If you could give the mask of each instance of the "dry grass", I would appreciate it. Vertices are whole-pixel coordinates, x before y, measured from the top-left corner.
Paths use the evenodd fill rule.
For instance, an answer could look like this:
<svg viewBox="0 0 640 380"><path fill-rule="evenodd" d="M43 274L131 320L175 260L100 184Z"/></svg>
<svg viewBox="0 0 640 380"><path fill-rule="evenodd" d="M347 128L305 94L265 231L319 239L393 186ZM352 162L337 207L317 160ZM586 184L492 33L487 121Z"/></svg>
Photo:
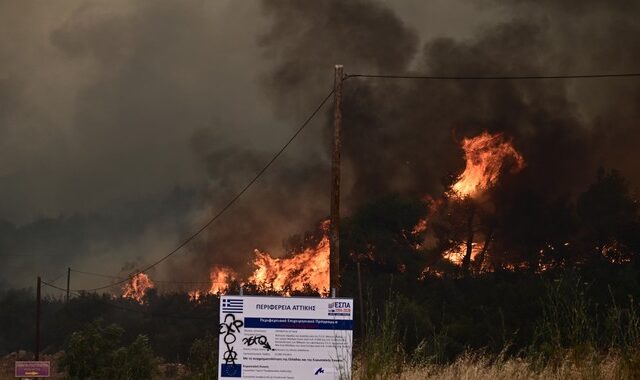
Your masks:
<svg viewBox="0 0 640 380"><path fill-rule="evenodd" d="M477 379L561 379L619 379L634 378L629 372L626 364L618 357L608 357L598 361L587 361L580 363L570 360L564 360L554 366L550 365L538 370L534 369L531 364L521 359L513 359L492 361L485 357L480 357L472 355L464 355L452 364L444 366L431 365L420 368L411 368L403 372L400 378L405 380L424 379Z"/></svg>
<svg viewBox="0 0 640 380"><path fill-rule="evenodd" d="M388 373L378 379L392 379L415 380L421 379L451 380L502 379L506 380L543 379L636 379L640 378L640 359L637 355L633 357L624 357L620 355L609 355L605 357L594 357L587 359L576 360L569 355L565 358L543 368L536 369L530 362L515 358L511 359L491 358L485 355L471 354L464 354L452 364L444 365L404 366L401 373ZM354 374L354 379L364 379L357 370Z"/></svg>

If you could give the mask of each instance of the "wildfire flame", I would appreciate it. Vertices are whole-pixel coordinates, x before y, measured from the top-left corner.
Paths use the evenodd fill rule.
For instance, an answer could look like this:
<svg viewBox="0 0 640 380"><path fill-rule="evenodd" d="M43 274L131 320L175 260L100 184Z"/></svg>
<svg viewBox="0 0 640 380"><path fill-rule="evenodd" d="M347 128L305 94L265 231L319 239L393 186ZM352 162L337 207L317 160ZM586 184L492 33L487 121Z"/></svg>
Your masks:
<svg viewBox="0 0 640 380"><path fill-rule="evenodd" d="M479 135L463 139L462 146L466 163L465 169L458 177L456 182L452 185L448 195L455 199L476 198L484 192L496 185L505 168L514 174L523 169L525 164L523 157L505 137L502 133L492 134L485 131ZM461 266L467 251L467 242L463 242L443 253L444 259ZM420 221L414 228L414 234L426 231L429 220L437 210L431 208L426 219ZM471 258L472 262L482 250L483 245L471 241ZM431 202L433 208L437 208L438 202Z"/></svg>
<svg viewBox="0 0 640 380"><path fill-rule="evenodd" d="M466 166L464 171L458 178L457 182L452 186L451 190L453 194L459 197L475 197L496 184L501 173L508 159L512 160L513 164L510 168L511 173L515 174L524 168L524 160L521 155L505 137L501 133L491 134L484 132L477 136L463 139L462 146L465 154Z"/></svg>
<svg viewBox="0 0 640 380"><path fill-rule="evenodd" d="M304 289L306 285L325 295L329 287L329 240L328 236L329 220L322 223L323 237L315 247L307 248L300 252L295 253L285 258L274 258L266 252L255 250L254 264L256 268L248 281L255 284L260 288L267 290L273 290L287 294L291 291L299 291Z"/></svg>
<svg viewBox="0 0 640 380"><path fill-rule="evenodd" d="M467 247L466 243L462 243L446 251L443 255L444 258L448 260L457 265L461 265L466 254ZM482 245L474 242L471 245L471 260L474 260L478 254L482 251Z"/></svg>
<svg viewBox="0 0 640 380"><path fill-rule="evenodd" d="M418 221L418 222L414 227L412 230L412 234L416 235L421 233L427 230L428 224L428 220L427 218L423 218Z"/></svg>
<svg viewBox="0 0 640 380"><path fill-rule="evenodd" d="M233 270L227 267L223 266L218 266L213 268L210 273L211 286L208 292L210 294L224 294L228 289L230 282L236 280L237 274Z"/></svg>
<svg viewBox="0 0 640 380"><path fill-rule="evenodd" d="M196 289L197 290L192 290L188 292L188 296L190 301L195 302L199 302L202 296L202 292L201 291Z"/></svg>
<svg viewBox="0 0 640 380"><path fill-rule="evenodd" d="M128 282L123 286L123 290L122 297L127 298L133 299L140 303L140 304L144 304L144 297L147 291L155 286L148 275L144 273L137 273L136 275L132 276Z"/></svg>
<svg viewBox="0 0 640 380"><path fill-rule="evenodd" d="M260 289L280 292L287 295L292 291L303 291L307 285L319 293L327 294L329 286L329 242L328 233L329 223L327 219L321 226L324 235L314 247L306 248L299 252L295 252L287 257L283 258L274 258L268 253L256 249L253 262L255 269L247 281L255 285ZM210 273L211 287L206 293L211 294L222 294L228 291L229 283L238 279L237 273L229 267L217 266L212 268ZM191 290L189 294L190 299L196 303L205 293L198 290Z"/></svg>
<svg viewBox="0 0 640 380"><path fill-rule="evenodd" d="M283 258L274 258L268 253L256 249L253 262L255 269L247 280L262 290L269 290L288 294L292 291L303 291L306 285L321 293L327 294L329 287L329 245L328 230L330 222L328 220L322 223L323 236L315 246L307 248ZM501 133L495 134L484 132L477 136L463 139L462 147L467 165L447 194L456 198L475 198L496 184L504 169L509 169L511 173L516 173L524 168L524 158ZM221 294L227 291L229 282L237 279L237 274L229 267L213 267L210 274L211 287L208 291L209 294ZM420 220L411 232L413 235L422 233L427 230L429 221L442 202L428 197L429 213L427 217ZM459 265L462 261L467 248L465 243L444 253L444 258ZM472 242L472 261L481 250L481 246ZM204 293L199 291L191 291L189 297L196 302Z"/></svg>

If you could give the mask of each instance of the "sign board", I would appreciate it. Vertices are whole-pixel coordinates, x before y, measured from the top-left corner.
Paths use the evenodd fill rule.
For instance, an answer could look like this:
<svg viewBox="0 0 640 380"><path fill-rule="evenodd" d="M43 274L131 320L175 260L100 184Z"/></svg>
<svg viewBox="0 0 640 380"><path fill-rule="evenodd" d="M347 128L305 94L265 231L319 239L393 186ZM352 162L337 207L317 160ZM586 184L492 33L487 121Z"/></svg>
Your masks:
<svg viewBox="0 0 640 380"><path fill-rule="evenodd" d="M254 379L336 379L351 378L353 315L353 299L345 298L317 298L250 296L221 296L220 301L219 346L219 359L218 374L219 378Z"/></svg>
<svg viewBox="0 0 640 380"><path fill-rule="evenodd" d="M20 378L41 378L50 376L50 361L15 361L15 377Z"/></svg>

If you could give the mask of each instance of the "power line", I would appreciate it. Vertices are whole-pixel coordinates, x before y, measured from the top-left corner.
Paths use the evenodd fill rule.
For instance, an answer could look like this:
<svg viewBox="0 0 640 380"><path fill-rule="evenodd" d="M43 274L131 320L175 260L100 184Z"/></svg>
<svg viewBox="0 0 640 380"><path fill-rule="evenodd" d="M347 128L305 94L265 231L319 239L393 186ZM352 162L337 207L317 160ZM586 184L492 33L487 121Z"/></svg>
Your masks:
<svg viewBox="0 0 640 380"><path fill-rule="evenodd" d="M202 281L183 281L163 280L151 280L155 283L166 284L204 284L221 283L225 283L227 282L222 282Z"/></svg>
<svg viewBox="0 0 640 380"><path fill-rule="evenodd" d="M533 80L556 79L584 79L607 78L632 77L640 77L640 73L598 73L596 74L543 75L505 76L450 76L428 75L416 75L402 74L398 75L390 74L349 74L345 75L344 80L352 78L394 79L411 79L434 80Z"/></svg>
<svg viewBox="0 0 640 380"><path fill-rule="evenodd" d="M108 278L119 279L123 279L123 277L104 274L92 272L82 271L71 268L71 272L87 275L95 276L99 277Z"/></svg>
<svg viewBox="0 0 640 380"><path fill-rule="evenodd" d="M249 182L219 211L200 228L188 237L174 249L167 254L143 269L131 274L126 278L111 284L106 285L90 289L83 289L88 292L100 290L124 283L134 276L140 273L144 273L161 263L179 251L194 239L222 215L250 188L267 170L312 120L334 93L333 88L320 103L283 146Z"/></svg>
<svg viewBox="0 0 640 380"><path fill-rule="evenodd" d="M207 280L195 281L197 280L189 281L162 280L151 279L152 283L169 284L194 284L199 285L203 284L208 285L214 283L219 284L227 282L212 282L211 280ZM116 276L99 273L83 271L71 269L72 272L81 274L94 276L99 277L116 279L123 280L129 280L129 277Z"/></svg>
<svg viewBox="0 0 640 380"><path fill-rule="evenodd" d="M41 281L42 284L50 287L54 289L66 292L66 289L64 288L59 287L51 283L49 283L45 281ZM79 293L73 292L77 295L81 295Z"/></svg>
<svg viewBox="0 0 640 380"><path fill-rule="evenodd" d="M54 280L50 280L51 283L54 283L61 279L66 273L63 272L63 273L56 277L55 278Z"/></svg>

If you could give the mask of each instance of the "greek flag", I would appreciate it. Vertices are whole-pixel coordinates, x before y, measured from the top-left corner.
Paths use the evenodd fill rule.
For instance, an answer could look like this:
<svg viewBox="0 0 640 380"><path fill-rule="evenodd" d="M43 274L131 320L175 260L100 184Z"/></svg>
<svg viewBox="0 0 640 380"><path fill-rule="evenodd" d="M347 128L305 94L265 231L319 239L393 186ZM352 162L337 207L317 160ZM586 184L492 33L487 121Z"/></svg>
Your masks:
<svg viewBox="0 0 640 380"><path fill-rule="evenodd" d="M243 311L243 300L241 299L234 299L226 298L222 300L222 312L225 313L242 313Z"/></svg>

